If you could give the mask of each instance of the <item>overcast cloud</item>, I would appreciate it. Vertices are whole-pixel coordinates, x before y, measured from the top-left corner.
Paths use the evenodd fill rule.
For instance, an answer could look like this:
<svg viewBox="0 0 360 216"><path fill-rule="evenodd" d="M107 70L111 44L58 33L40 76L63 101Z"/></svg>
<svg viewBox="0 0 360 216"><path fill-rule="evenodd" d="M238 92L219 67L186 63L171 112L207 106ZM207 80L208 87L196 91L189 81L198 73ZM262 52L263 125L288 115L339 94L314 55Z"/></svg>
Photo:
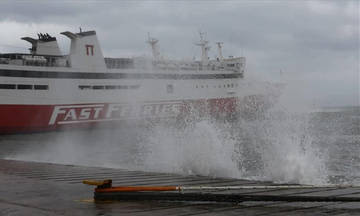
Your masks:
<svg viewBox="0 0 360 216"><path fill-rule="evenodd" d="M215 41L224 41L224 55L244 55L248 58L247 76L253 76L266 80L281 80L288 83L289 88L297 91L294 95L319 106L359 105L359 1L293 1L289 0L267 1L196 1L5 1L0 1L0 52L25 51L29 44L18 39L24 36L36 36L36 32L47 32L57 37L65 55L68 50L69 40L58 33L67 30L77 32L80 26L85 30L96 30L106 56L119 57L150 54L149 48L144 42L149 32L160 41L162 55L177 58L191 58L200 55L199 48L193 45L198 39L198 30L207 32L207 39L212 42L211 57L216 55ZM280 70L284 72L280 77Z"/></svg>

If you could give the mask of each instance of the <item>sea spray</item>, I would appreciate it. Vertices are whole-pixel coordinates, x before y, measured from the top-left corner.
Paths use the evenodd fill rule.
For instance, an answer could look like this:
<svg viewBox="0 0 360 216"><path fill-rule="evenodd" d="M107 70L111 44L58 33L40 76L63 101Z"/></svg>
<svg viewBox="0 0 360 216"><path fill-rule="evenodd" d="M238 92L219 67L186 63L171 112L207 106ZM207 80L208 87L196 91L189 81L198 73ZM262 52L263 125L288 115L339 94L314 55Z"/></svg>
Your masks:
<svg viewBox="0 0 360 216"><path fill-rule="evenodd" d="M142 150L138 152L141 156L143 162L137 169L174 173L203 175L215 177L226 177L243 178L257 180L268 180L277 182L288 183L322 184L327 182L327 168L325 164L327 153L319 149L313 141L309 128L307 115L276 113L269 112L262 119L250 120L239 119L235 122L229 122L205 120L190 124L189 127L181 128L165 126L156 126L149 128L140 144Z"/></svg>
<svg viewBox="0 0 360 216"><path fill-rule="evenodd" d="M326 174L327 170L325 165L326 153L321 151L313 142L312 137L308 130L307 120L306 116L295 116L295 114L290 115L284 113L273 115L273 113L268 113L266 117L260 120L246 121L242 121L235 127L238 132L238 144L244 151L239 153L244 157L242 161L247 162L242 166L246 167L244 175L250 178L268 180L279 182L317 184L326 183Z"/></svg>
<svg viewBox="0 0 360 216"><path fill-rule="evenodd" d="M142 151L143 161L143 169L160 172L166 172L195 175L202 175L214 177L232 177L237 178L241 177L241 173L238 168L237 164L235 148L236 144L236 140L232 138L230 131L225 128L219 128L218 125L208 120L204 120L195 123L188 127L182 128L172 127L156 126L147 132L149 134L142 144L143 153Z"/></svg>
<svg viewBox="0 0 360 216"><path fill-rule="evenodd" d="M6 158L25 160L93 166L123 168L135 170L152 171L190 175L204 175L214 177L229 177L290 183L322 184L328 182L327 151L320 147L314 141L313 132L309 123L309 115L305 113L292 113L283 109L274 109L261 115L256 119L244 119L240 118L235 121L220 121L209 118L201 120L197 118L193 121L188 121L180 127L176 125L149 122L144 125L125 125L117 127L92 130L62 131L45 134L23 135L26 142L32 143L31 147L11 155Z"/></svg>

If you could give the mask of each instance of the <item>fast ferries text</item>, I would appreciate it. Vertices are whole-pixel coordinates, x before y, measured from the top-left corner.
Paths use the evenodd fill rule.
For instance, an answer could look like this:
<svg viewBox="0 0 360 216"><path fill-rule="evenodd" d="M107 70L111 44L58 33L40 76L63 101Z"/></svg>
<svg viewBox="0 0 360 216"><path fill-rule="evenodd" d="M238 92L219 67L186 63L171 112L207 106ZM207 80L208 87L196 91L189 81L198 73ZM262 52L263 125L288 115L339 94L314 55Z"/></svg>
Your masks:
<svg viewBox="0 0 360 216"><path fill-rule="evenodd" d="M48 125L63 124L80 123L87 122L106 121L137 118L168 117L174 117L178 115L180 111L181 103L162 103L158 104L101 104L79 105L67 105L55 106L52 113Z"/></svg>

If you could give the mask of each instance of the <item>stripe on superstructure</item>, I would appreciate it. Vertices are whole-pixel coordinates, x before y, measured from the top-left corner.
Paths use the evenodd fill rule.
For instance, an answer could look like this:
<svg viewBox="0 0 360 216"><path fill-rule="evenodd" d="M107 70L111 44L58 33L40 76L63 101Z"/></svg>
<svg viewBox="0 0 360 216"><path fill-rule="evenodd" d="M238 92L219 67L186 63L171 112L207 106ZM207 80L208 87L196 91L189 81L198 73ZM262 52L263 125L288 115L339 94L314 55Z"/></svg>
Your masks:
<svg viewBox="0 0 360 216"><path fill-rule="evenodd" d="M100 73L78 72L66 72L44 71L16 70L0 69L0 76L7 77L12 77L35 78L43 78L66 79L161 79L178 80L199 79L228 79L241 78L243 77L241 73L221 74L174 74L152 73Z"/></svg>

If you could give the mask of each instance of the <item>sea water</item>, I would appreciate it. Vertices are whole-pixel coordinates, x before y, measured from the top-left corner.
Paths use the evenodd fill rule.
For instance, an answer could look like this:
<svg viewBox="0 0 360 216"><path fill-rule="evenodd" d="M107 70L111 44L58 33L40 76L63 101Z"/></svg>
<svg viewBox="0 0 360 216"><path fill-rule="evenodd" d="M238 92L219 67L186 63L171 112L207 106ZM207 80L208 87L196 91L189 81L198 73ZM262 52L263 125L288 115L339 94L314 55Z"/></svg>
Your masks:
<svg viewBox="0 0 360 216"><path fill-rule="evenodd" d="M282 110L273 109L256 119L244 119L240 118L231 122L206 119L196 121L184 127L180 127L158 124L149 124L141 126L127 126L92 130L62 131L46 133L12 135L0 136L1 158L31 161L50 162L55 163L110 167L181 174L186 175L202 175L214 177L226 177L257 180L267 180L284 183L327 184L360 184L360 107L341 107L336 110L332 109L325 109L314 112L290 112Z"/></svg>

